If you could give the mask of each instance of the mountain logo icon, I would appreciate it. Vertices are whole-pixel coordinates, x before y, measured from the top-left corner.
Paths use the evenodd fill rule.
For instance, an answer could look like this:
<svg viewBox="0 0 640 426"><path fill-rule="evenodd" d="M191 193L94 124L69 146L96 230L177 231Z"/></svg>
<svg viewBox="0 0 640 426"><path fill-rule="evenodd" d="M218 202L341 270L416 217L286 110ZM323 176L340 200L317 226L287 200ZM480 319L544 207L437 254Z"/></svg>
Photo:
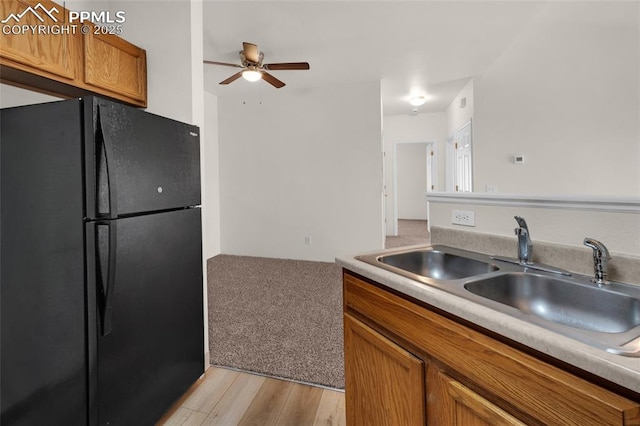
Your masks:
<svg viewBox="0 0 640 426"><path fill-rule="evenodd" d="M16 23L19 23L22 18L29 13L36 17L40 22L45 23L44 15L48 16L54 22L59 22L54 14L58 14L59 10L55 6L50 9L48 9L39 3L34 7L29 6L19 14L11 13L4 19L0 23L5 24L12 20Z"/></svg>

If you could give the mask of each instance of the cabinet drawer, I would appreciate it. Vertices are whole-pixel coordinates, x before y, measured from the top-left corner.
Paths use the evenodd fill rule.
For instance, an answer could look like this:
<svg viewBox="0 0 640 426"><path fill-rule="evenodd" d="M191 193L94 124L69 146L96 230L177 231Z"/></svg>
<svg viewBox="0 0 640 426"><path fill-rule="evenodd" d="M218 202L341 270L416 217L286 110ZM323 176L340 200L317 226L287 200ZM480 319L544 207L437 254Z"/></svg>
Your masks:
<svg viewBox="0 0 640 426"><path fill-rule="evenodd" d="M392 333L413 344L431 358L463 377L498 406L508 411L510 407L515 407L533 422L547 424L606 425L640 425L640 404L611 392L590 382L556 367L421 306L382 289L345 272L344 277L344 311L355 311L375 322Z"/></svg>

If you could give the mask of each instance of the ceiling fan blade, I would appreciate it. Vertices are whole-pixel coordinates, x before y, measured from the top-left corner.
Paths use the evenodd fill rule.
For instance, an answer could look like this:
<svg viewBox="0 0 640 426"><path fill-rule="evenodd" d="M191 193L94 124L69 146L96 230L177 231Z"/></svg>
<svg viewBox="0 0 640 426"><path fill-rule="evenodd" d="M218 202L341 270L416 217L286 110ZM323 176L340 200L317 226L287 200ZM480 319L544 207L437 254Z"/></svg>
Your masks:
<svg viewBox="0 0 640 426"><path fill-rule="evenodd" d="M251 43L245 42L243 42L243 49L246 60L254 64L256 64L260 61L257 45Z"/></svg>
<svg viewBox="0 0 640 426"><path fill-rule="evenodd" d="M310 70L310 65L306 62L297 62L293 63L280 63L264 64L262 68L269 70Z"/></svg>
<svg viewBox="0 0 640 426"><path fill-rule="evenodd" d="M241 77L242 73L242 71L239 72L220 82L219 84L224 85L228 84L236 80Z"/></svg>
<svg viewBox="0 0 640 426"><path fill-rule="evenodd" d="M281 88L281 87L285 86L285 83L281 81L272 75L268 73L263 71L262 74L262 78L270 84L277 88Z"/></svg>
<svg viewBox="0 0 640 426"><path fill-rule="evenodd" d="M203 60L203 63L207 64L218 65L229 66L233 67L237 67L242 68L243 66L239 64L235 64L222 62L212 61L207 60Z"/></svg>

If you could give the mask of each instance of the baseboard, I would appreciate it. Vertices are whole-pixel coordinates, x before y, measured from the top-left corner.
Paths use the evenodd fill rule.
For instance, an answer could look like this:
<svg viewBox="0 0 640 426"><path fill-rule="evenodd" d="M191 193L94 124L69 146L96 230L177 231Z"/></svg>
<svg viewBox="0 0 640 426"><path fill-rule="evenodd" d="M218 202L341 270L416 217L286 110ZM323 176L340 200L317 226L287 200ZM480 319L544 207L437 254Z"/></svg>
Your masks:
<svg viewBox="0 0 640 426"><path fill-rule="evenodd" d="M205 362L204 368L205 372L211 366L210 363L210 354L209 350L207 350L204 355L204 364Z"/></svg>

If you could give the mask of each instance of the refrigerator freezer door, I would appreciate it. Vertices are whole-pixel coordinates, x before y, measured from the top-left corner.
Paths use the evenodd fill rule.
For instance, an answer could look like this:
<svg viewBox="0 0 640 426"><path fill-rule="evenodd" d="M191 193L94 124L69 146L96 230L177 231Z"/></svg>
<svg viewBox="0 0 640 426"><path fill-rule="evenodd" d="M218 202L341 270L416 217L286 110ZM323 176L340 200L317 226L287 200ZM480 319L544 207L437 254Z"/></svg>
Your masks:
<svg viewBox="0 0 640 426"><path fill-rule="evenodd" d="M97 340L97 351L89 353L91 374L90 393L97 404L97 411L91 411L92 424L108 425L153 424L189 387L204 372L204 344L201 229L201 209L185 209L87 224L87 241L89 264L89 288L98 301L96 310L90 314L96 317L90 340Z"/></svg>
<svg viewBox="0 0 640 426"><path fill-rule="evenodd" d="M92 218L112 218L146 212L166 210L200 204L200 161L199 128L142 111L138 109L98 98L88 97L85 101L85 120L92 124L86 125L87 191L87 217Z"/></svg>
<svg viewBox="0 0 640 426"><path fill-rule="evenodd" d="M77 100L1 110L0 181L1 185L0 312L0 425L85 425L87 420L85 340L84 232L83 226L81 105Z"/></svg>

